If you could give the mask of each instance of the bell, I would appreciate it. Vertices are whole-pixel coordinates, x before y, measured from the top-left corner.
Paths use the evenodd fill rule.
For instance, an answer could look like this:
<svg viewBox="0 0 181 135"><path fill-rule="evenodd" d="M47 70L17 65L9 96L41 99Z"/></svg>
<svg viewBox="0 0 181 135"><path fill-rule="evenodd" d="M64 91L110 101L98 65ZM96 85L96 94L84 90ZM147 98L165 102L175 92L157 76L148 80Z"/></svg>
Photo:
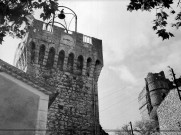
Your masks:
<svg viewBox="0 0 181 135"><path fill-rule="evenodd" d="M62 9L60 14L58 15L59 19L64 19L65 17L64 11L63 10L65 9Z"/></svg>

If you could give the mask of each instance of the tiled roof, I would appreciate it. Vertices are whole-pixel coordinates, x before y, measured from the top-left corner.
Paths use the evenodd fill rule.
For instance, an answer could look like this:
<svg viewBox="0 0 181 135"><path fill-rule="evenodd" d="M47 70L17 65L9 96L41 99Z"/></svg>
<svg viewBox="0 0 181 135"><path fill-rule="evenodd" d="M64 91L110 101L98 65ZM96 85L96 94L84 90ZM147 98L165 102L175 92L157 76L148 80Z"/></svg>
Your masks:
<svg viewBox="0 0 181 135"><path fill-rule="evenodd" d="M29 74L28 74L17 68L7 63L0 59L0 72L4 72L10 75L23 82L33 87L46 94L51 95L54 93L55 88L45 83L39 79L38 79L34 77Z"/></svg>

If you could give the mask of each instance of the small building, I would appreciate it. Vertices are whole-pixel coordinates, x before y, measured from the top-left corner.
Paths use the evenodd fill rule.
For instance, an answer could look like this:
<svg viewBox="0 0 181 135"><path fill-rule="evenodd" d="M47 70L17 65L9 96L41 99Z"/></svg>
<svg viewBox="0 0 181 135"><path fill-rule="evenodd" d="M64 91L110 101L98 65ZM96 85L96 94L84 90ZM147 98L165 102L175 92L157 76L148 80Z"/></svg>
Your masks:
<svg viewBox="0 0 181 135"><path fill-rule="evenodd" d="M45 135L46 129L48 109L49 97L54 94L53 93L53 88L48 85L45 84L39 80L10 65L1 60L0 61L0 109L1 107L0 116L0 134L3 135ZM39 130L43 130L41 132L41 134Z"/></svg>

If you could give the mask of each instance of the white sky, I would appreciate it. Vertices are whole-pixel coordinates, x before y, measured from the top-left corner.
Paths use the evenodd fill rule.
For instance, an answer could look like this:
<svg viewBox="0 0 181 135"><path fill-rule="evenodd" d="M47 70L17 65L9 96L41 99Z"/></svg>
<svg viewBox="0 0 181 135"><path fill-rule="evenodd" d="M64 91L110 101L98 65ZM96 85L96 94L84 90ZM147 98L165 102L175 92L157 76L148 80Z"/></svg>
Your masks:
<svg viewBox="0 0 181 135"><path fill-rule="evenodd" d="M155 18L154 13L140 12L133 12L131 13L126 10L129 0L109 1L103 0L99 1L83 0L66 1L61 0L60 4L68 7L74 10L78 17L78 32L103 40L103 44L104 66L99 79L99 100L100 118L100 122L104 129L113 129L120 128L122 125L127 124L131 121L133 122L140 119L140 116L138 108L138 102L137 98L144 85L144 79L148 72L159 72L163 69L168 77L168 70L167 66L169 65L175 69L175 73L179 76L181 75L181 71L178 70L181 68L180 60L181 56L180 49L181 51L180 38L180 30L176 31L175 35L176 37L166 41L162 41L162 39L158 37L152 29L152 20ZM12 64L15 50L19 40L7 37L0 48L0 58Z"/></svg>

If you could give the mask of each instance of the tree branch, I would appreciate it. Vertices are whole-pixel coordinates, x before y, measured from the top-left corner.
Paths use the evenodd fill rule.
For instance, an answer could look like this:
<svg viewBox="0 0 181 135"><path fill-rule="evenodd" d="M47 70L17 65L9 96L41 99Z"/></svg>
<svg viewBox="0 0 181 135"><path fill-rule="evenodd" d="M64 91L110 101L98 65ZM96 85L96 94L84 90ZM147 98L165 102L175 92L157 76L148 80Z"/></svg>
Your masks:
<svg viewBox="0 0 181 135"><path fill-rule="evenodd" d="M177 7L180 5L180 0L178 0Z"/></svg>

